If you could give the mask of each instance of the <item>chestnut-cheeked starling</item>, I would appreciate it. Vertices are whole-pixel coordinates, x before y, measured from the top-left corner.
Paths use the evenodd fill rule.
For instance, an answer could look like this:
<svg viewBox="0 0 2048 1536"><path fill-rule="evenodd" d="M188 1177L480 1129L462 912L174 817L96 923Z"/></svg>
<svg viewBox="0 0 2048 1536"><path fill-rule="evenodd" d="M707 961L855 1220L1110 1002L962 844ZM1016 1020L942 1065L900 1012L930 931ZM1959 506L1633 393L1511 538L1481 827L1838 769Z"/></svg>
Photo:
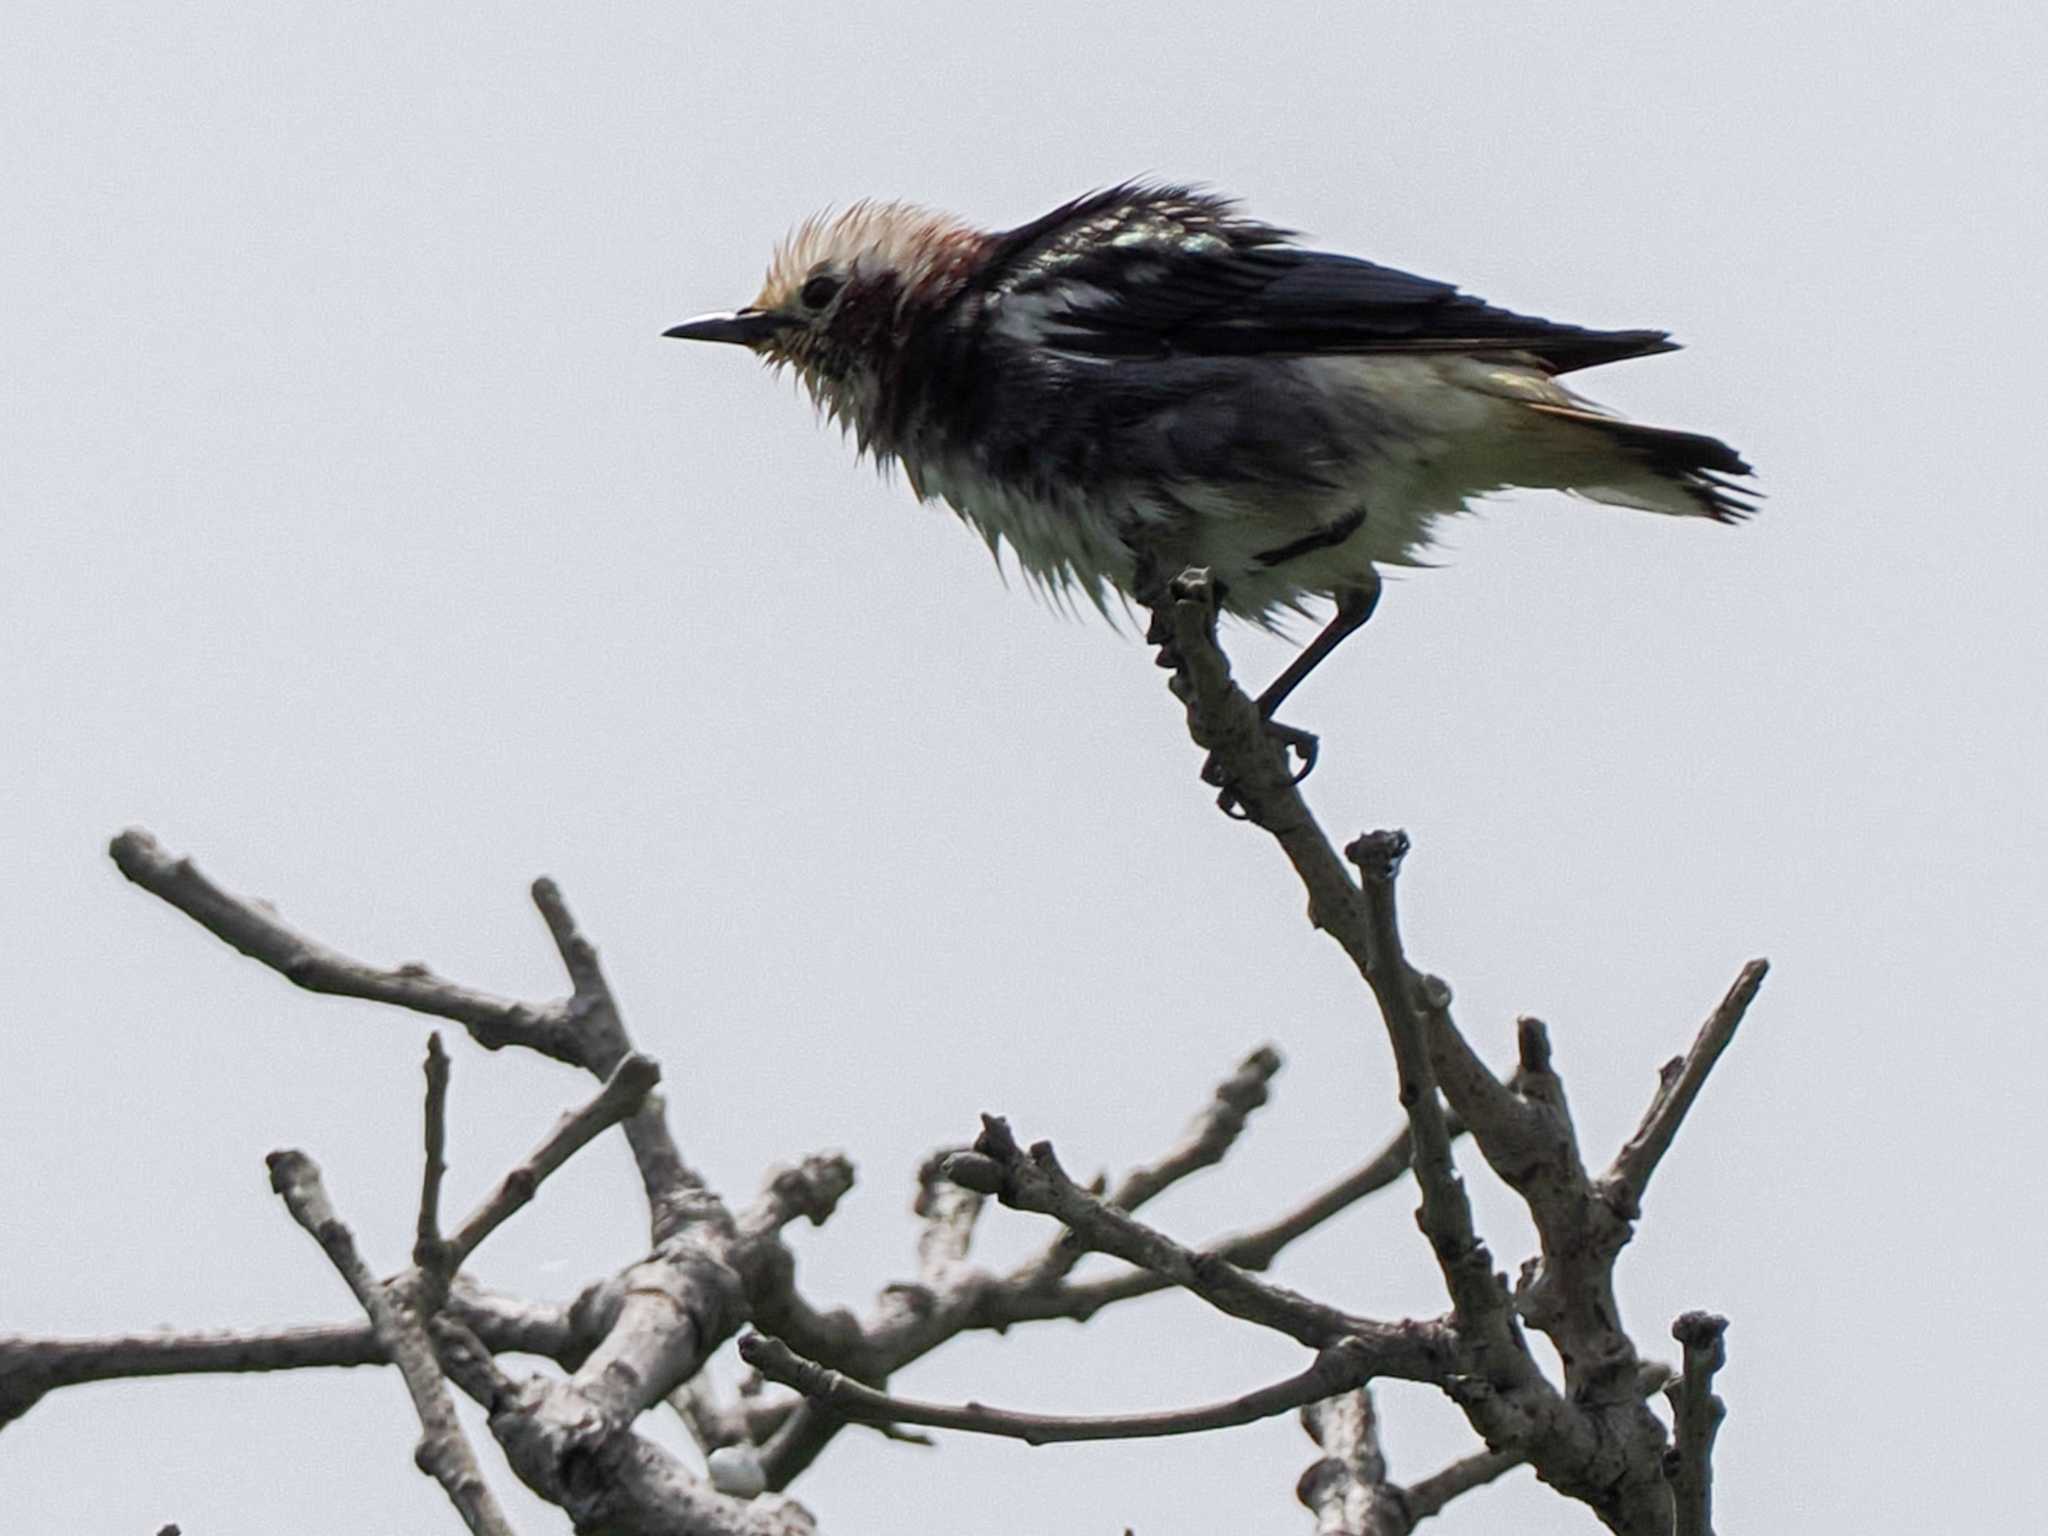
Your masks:
<svg viewBox="0 0 2048 1536"><path fill-rule="evenodd" d="M1266 625L1320 596L1335 600L1336 617L1259 699L1265 716L1372 611L1381 564L1415 564L1436 520L1506 486L1550 488L1645 511L1731 523L1753 509L1730 478L1750 473L1738 453L1714 437L1627 422L1564 388L1561 374L1676 347L1662 330L1593 330L1510 313L1437 282L1356 258L1300 248L1290 232L1244 216L1232 201L1188 187L1126 184L1082 197L1015 229L992 234L919 206L870 202L802 224L777 250L760 295L746 308L687 321L667 336L742 344L773 365L791 367L820 407L880 463L899 462L920 499L944 499L999 555L1005 542L1034 583L1104 601L1191 565L1209 568L1225 611Z"/></svg>

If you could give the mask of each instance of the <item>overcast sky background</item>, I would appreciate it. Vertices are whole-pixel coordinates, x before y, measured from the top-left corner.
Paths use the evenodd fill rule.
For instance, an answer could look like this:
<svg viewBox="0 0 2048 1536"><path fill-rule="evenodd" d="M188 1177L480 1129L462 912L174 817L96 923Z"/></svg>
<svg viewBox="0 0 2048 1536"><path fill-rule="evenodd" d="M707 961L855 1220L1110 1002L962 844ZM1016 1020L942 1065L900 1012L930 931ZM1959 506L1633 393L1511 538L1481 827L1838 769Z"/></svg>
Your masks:
<svg viewBox="0 0 2048 1536"><path fill-rule="evenodd" d="M1770 501L1739 530L1520 495L1450 529L1443 569L1397 577L1373 624L1293 706L1325 739L1310 797L1335 834L1398 824L1416 839L1403 890L1411 954L1453 981L1465 1029L1499 1060L1520 1011L1548 1019L1589 1157L1606 1158L1743 959L1767 953L1776 970L1662 1173L1619 1283L1636 1339L1669 1358L1668 1321L1693 1306L1732 1317L1716 1500L1725 1531L1997 1528L2048 1500L2039 1441L2043 1034L2042 383L2047 21L2035 6L1048 5L1010 8L15 4L1 28L0 581L0 1011L0 1331L65 1334L350 1319L346 1290L265 1187L264 1152L306 1147L379 1268L405 1260L416 1189L420 1020L298 993L118 878L103 845L133 823L347 951L537 998L563 986L525 885L552 873L600 945L640 1046L664 1061L682 1145L735 1198L774 1160L843 1146L862 1180L829 1227L795 1235L810 1294L859 1306L912 1267L914 1167L995 1109L1084 1171L1156 1154L1246 1049L1271 1038L1290 1063L1238 1154L1155 1208L1189 1241L1267 1216L1361 1158L1396 1126L1392 1070L1376 1015L1266 837L1218 816L1161 675L1130 635L1058 616L998 580L978 539L869 471L743 355L660 341L665 325L751 297L773 242L802 214L865 194L913 197L997 226L1133 173L1210 181L1315 238L1560 320L1672 328L1688 350L1581 376L1588 394L1647 420L1725 435L1758 464ZM396 1376L360 1371L121 1384L59 1392L0 1435L0 1525L11 1533L452 1531ZM930 1452L850 1431L795 1489L829 1535L1307 1530L1290 1490L1312 1447L1282 1420L1199 1440L1036 1450L951 1436ZM906 1393L1078 1413L1166 1407L1237 1393L1299 1368L1294 1346L1174 1297L947 1348L899 1379ZM477 1261L491 1285L561 1297L635 1254L645 1218L615 1137L576 1161ZM465 1208L588 1084L455 1032L451 1204ZM1403 1188L1291 1250L1286 1283L1389 1316L1444 1305ZM1443 1536L1596 1528L1522 1472L1452 1509ZM1395 1475L1418 1478L1474 1443L1440 1399L1397 1387L1382 1394ZM1470 1158L1495 1255L1518 1264L1528 1228ZM485 1468L525 1531L560 1529L484 1445ZM1038 1219L994 1211L982 1231L997 1257L1044 1239ZM1240 670L1261 681L1285 648L1236 636Z"/></svg>

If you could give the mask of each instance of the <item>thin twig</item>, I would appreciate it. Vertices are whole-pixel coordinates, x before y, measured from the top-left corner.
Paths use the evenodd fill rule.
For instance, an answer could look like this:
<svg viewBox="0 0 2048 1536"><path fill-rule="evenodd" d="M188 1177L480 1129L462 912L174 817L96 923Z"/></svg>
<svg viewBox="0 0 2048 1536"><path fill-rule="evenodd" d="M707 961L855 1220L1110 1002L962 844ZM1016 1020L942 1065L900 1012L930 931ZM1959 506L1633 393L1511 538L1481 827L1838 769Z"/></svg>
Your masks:
<svg viewBox="0 0 2048 1536"><path fill-rule="evenodd" d="M1270 1082L1282 1066L1282 1057L1272 1045L1262 1045L1247 1056L1216 1088L1209 1104L1192 1120L1180 1142L1160 1158L1129 1170L1106 1195L1109 1204L1131 1213L1190 1175L1221 1162L1246 1127L1251 1114L1268 1101ZM1056 1237L1041 1256L1017 1270L1013 1281L1024 1291L1043 1291L1066 1277L1086 1252L1071 1232Z"/></svg>
<svg viewBox="0 0 2048 1536"><path fill-rule="evenodd" d="M1060 1166L1048 1142L1038 1142L1026 1154L1001 1118L986 1116L973 1152L955 1155L946 1165L946 1176L969 1188L996 1195L1006 1206L1050 1215L1075 1233L1087 1249L1106 1252L1159 1274L1225 1312L1279 1331L1312 1347L1323 1348L1351 1335L1375 1355L1372 1374L1433 1381L1442 1375L1444 1338L1439 1324L1414 1320L1391 1324L1354 1316L1253 1277L1214 1255L1194 1252L1075 1185Z"/></svg>
<svg viewBox="0 0 2048 1536"><path fill-rule="evenodd" d="M1033 1445L1061 1442L1148 1438L1201 1432L1247 1424L1284 1413L1357 1385L1371 1373L1372 1353L1364 1344L1344 1339L1319 1351L1313 1365L1298 1375L1225 1402L1164 1412L1101 1416L1044 1415L992 1408L975 1402L954 1406L895 1398L799 1356L779 1340L749 1333L739 1340L740 1356L770 1379L792 1387L846 1419L884 1424L914 1424L1019 1439Z"/></svg>
<svg viewBox="0 0 2048 1536"><path fill-rule="evenodd" d="M1622 1148L1601 1182L1601 1190L1620 1211L1631 1219L1640 1214L1641 1201L1652 1176L1723 1051L1727 1048L1768 973L1769 962L1761 957L1744 965L1725 997L1705 1021L1685 1057L1672 1059L1661 1072L1659 1087L1637 1131Z"/></svg>
<svg viewBox="0 0 2048 1536"><path fill-rule="evenodd" d="M596 949L577 924L557 883L543 876L532 883L530 893L561 958L573 990L564 1009L577 1034L582 1052L580 1064L600 1078L608 1076L633 1047L620 1010L604 975ZM658 1245L698 1221L724 1222L729 1214L698 1173L686 1164L667 1121L664 1101L659 1093L649 1093L624 1125L650 1208L652 1238Z"/></svg>
<svg viewBox="0 0 2048 1536"><path fill-rule="evenodd" d="M215 884L188 859L171 857L148 831L132 828L113 839L109 851L123 874L232 946L308 991L375 1001L460 1023L486 1048L521 1045L604 1078L631 1049L630 1040L597 962L596 951L580 933L553 881L536 880L532 894L568 971L574 989L569 999L538 1005L502 998L437 977L421 964L379 970L291 929L266 904L234 895ZM723 1220L727 1214L701 1178L684 1163L670 1132L659 1096L649 1096L625 1126L650 1204L654 1240L659 1243L697 1220Z"/></svg>
<svg viewBox="0 0 2048 1536"><path fill-rule="evenodd" d="M1391 1186L1409 1171L1410 1135L1404 1128L1376 1155L1353 1171L1268 1223L1204 1243L1200 1250L1250 1272L1265 1271L1287 1246L1369 1195ZM1085 1321L1105 1306L1172 1288L1170 1282L1150 1271L1133 1270L1095 1280L1067 1283L1047 1293L1004 1294L997 1302L1005 1323L1059 1317ZM1448 1126L1453 1139L1465 1133L1464 1124L1453 1116Z"/></svg>
<svg viewBox="0 0 2048 1536"><path fill-rule="evenodd" d="M388 1364L388 1359L374 1331L365 1321L256 1331L167 1332L85 1339L37 1339L0 1335L0 1426L27 1409L48 1391L91 1382L179 1375L246 1373ZM522 1301L458 1285L447 1306L495 1350L536 1354L570 1365L580 1362L583 1347L564 1307Z"/></svg>
<svg viewBox="0 0 2048 1536"><path fill-rule="evenodd" d="M1476 1235L1469 1201L1453 1160L1447 1120L1438 1093L1427 1030L1415 996L1416 981L1400 942L1394 884L1410 842L1404 832L1382 831L1361 836L1345 852L1359 872L1368 916L1368 981L1378 1002L1396 1062L1400 1101L1408 1114L1414 1146L1414 1172L1421 1194L1420 1223L1439 1261L1460 1326L1515 1348L1508 1298L1494 1275L1491 1257Z"/></svg>
<svg viewBox="0 0 2048 1536"><path fill-rule="evenodd" d="M448 1272L459 1269L482 1241L534 1198L541 1183L599 1134L633 1114L660 1079L660 1067L650 1058L630 1053L620 1060L600 1091L582 1107L564 1115L536 1150L509 1172L445 1244L445 1260Z"/></svg>
<svg viewBox="0 0 2048 1536"><path fill-rule="evenodd" d="M559 1011L494 996L439 978L419 964L379 970L292 930L263 904L223 891L186 858L174 858L146 831L132 828L111 840L110 853L124 876L181 911L217 937L307 991L381 1002L461 1023L478 1043L490 1049L516 1044L572 1064L580 1064L579 1041Z"/></svg>
<svg viewBox="0 0 2048 1536"><path fill-rule="evenodd" d="M1079 1284L1070 1280L1043 1290L1031 1288L1044 1254L999 1277L966 1261L981 1196L943 1177L951 1152L940 1152L921 1169L916 1209L925 1222L919 1240L919 1280L885 1287L872 1314L864 1320L841 1308L823 1312L810 1306L794 1289L794 1267L785 1250L771 1250L775 1263L752 1287L756 1326L825 1364L874 1383L886 1379L966 1329L1004 1330L1018 1323L1059 1318L1085 1321L1109 1304L1174 1288L1176 1283L1142 1267ZM1247 1270L1265 1269L1285 1246L1358 1200L1400 1179L1408 1167L1405 1129L1370 1161L1299 1206L1260 1227L1219 1239L1198 1250ZM773 1487L787 1486L828 1444L841 1420L801 1399L800 1405L763 1448Z"/></svg>
<svg viewBox="0 0 2048 1536"><path fill-rule="evenodd" d="M416 1464L438 1480L475 1536L513 1536L511 1526L483 1478L473 1452L454 1413L445 1378L419 1320L377 1280L359 1254L352 1234L336 1213L324 1189L317 1166L301 1151L278 1151L268 1157L272 1187L282 1197L295 1221L314 1237L362 1305L388 1358L398 1367L419 1415L423 1432L415 1451Z"/></svg>
<svg viewBox="0 0 2048 1536"><path fill-rule="evenodd" d="M1519 1451L1487 1451L1475 1453L1450 1464L1438 1472L1407 1486L1404 1497L1411 1521L1417 1523L1438 1513L1457 1497L1493 1482L1507 1472L1526 1464L1526 1456Z"/></svg>
<svg viewBox="0 0 2048 1536"><path fill-rule="evenodd" d="M424 1068L426 1083L424 1111L422 1188L413 1254L414 1263L423 1271L446 1276L455 1267L448 1261L440 1231L439 1210L442 1185L446 1170L446 1107L451 1067L438 1031L430 1034Z"/></svg>
<svg viewBox="0 0 2048 1536"><path fill-rule="evenodd" d="M1671 1488L1674 1536L1711 1536L1712 1449L1726 1409L1722 1399L1712 1391L1713 1378L1725 1362L1725 1318L1697 1311L1686 1313L1674 1322L1671 1333L1683 1349L1682 1376L1665 1390L1674 1418L1674 1442L1664 1455L1663 1472Z"/></svg>

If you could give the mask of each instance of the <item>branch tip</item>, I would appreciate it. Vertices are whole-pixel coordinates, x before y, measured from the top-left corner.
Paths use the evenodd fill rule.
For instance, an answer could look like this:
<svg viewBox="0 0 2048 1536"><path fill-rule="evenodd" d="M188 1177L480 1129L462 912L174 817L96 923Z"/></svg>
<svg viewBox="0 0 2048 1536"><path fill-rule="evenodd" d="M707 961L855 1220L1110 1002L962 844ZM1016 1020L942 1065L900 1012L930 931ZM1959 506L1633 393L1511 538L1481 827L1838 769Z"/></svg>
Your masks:
<svg viewBox="0 0 2048 1536"><path fill-rule="evenodd" d="M941 1165L941 1174L950 1182L978 1194L994 1196L1003 1188L1004 1177L1002 1165L995 1159L977 1150L951 1153Z"/></svg>
<svg viewBox="0 0 2048 1536"><path fill-rule="evenodd" d="M1681 1376L1664 1389L1673 1414L1673 1441L1663 1455L1662 1470L1671 1490L1674 1536L1711 1536L1712 1451L1726 1405L1712 1390L1713 1378L1726 1361L1724 1337L1728 1324L1725 1318L1698 1310L1681 1315L1670 1330L1683 1351Z"/></svg>
<svg viewBox="0 0 2048 1536"><path fill-rule="evenodd" d="M1405 831L1383 829L1364 834L1354 840L1344 850L1346 858L1357 867L1362 878L1369 882L1391 883L1398 875L1402 862L1411 850L1411 842Z"/></svg>

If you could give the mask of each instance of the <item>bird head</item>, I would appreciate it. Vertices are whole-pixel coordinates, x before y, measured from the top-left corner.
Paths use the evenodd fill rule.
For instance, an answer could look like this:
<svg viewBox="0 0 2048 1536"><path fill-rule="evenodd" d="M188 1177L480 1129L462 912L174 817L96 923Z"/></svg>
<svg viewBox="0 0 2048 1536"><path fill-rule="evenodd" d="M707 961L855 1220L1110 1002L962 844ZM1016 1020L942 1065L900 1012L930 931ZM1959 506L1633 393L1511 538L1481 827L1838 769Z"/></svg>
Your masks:
<svg viewBox="0 0 2048 1536"><path fill-rule="evenodd" d="M819 215L799 225L777 249L759 295L741 310L702 315L664 332L669 338L741 344L773 367L791 367L818 404L836 420L856 429L865 445L879 427L878 412L890 394L906 343L921 320L936 315L965 284L990 238L949 216L908 204L863 202L837 214Z"/></svg>

